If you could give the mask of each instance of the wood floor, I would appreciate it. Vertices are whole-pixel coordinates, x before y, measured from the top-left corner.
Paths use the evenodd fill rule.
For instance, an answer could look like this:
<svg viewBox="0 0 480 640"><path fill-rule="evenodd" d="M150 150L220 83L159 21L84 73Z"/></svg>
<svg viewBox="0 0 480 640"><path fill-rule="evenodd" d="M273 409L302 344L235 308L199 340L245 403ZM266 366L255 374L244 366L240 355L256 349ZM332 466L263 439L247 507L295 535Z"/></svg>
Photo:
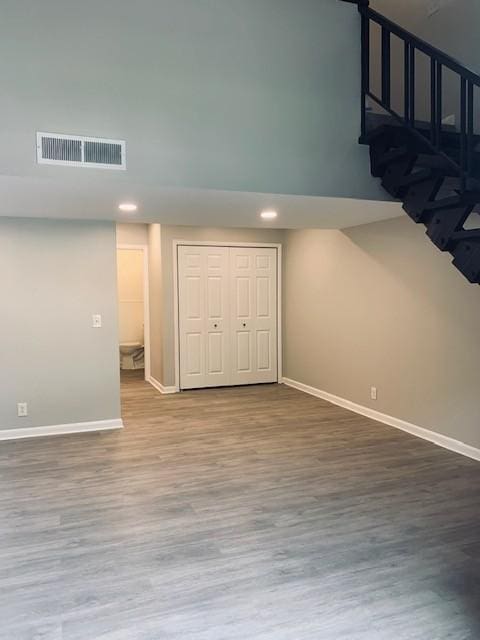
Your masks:
<svg viewBox="0 0 480 640"><path fill-rule="evenodd" d="M123 381L123 412L126 428L121 432L0 443L0 640L479 640L480 631L480 464L280 385L190 392L174 396L161 396L134 373Z"/></svg>

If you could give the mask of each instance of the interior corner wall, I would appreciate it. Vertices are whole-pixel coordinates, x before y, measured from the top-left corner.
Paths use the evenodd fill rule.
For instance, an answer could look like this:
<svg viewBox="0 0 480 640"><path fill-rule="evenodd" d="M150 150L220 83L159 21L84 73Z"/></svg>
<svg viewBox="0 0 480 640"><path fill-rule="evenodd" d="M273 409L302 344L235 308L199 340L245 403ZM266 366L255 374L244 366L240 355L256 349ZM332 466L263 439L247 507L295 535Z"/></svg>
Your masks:
<svg viewBox="0 0 480 640"><path fill-rule="evenodd" d="M161 247L163 278L163 350L164 376L163 385L172 387L175 383L175 344L174 303L173 240L222 242L229 243L235 242L266 243L283 244L285 231L270 229L256 229L214 228L183 226L161 226Z"/></svg>
<svg viewBox="0 0 480 640"><path fill-rule="evenodd" d="M163 292L162 255L162 233L163 229L160 224L150 224L148 227L148 248L149 270L149 302L150 324L150 371L151 377L161 384L164 385L163 346L163 304L162 300Z"/></svg>
<svg viewBox="0 0 480 640"><path fill-rule="evenodd" d="M0 218L0 295L3 303L0 317L0 333L3 337L0 383L0 429L61 425L116 419L120 418L120 400L117 303L116 294L116 260L115 225L111 223ZM27 402L29 414L25 419L17 417L17 402ZM102 329L92 329L92 314L102 314Z"/></svg>
<svg viewBox="0 0 480 640"><path fill-rule="evenodd" d="M480 341L478 337L478 320L480 316L480 289L467 282L451 263L451 255L439 252L425 236L423 228L415 225L406 217L361 226L342 231L316 230L288 231L286 235L284 357L284 376L372 409L480 448L480 404L478 398L478 370L480 359ZM378 388L377 402L370 399L371 385Z"/></svg>

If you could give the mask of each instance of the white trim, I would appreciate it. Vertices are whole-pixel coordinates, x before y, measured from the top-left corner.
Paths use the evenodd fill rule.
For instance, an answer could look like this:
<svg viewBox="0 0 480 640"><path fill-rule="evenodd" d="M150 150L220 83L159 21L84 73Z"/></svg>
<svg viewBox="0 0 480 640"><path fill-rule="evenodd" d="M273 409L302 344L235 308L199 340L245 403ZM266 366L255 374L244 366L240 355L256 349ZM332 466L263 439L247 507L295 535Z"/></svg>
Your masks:
<svg viewBox="0 0 480 640"><path fill-rule="evenodd" d="M122 429L124 427L122 419L112 419L110 420L54 425L0 430L0 441L5 440L11 440L69 434L75 434Z"/></svg>
<svg viewBox="0 0 480 640"><path fill-rule="evenodd" d="M282 281L283 265L282 244L276 244L277 252L277 380L279 384L283 379L283 329L282 325L283 313L283 305L282 296L283 286Z"/></svg>
<svg viewBox="0 0 480 640"><path fill-rule="evenodd" d="M174 297L174 349L175 371L175 387L176 391L180 391L180 359L179 336L179 311L178 307L179 303L178 280L178 247L183 245L192 246L239 247L273 248L277 249L277 339L278 343L277 348L277 378L278 382L283 381L283 338L282 315L282 243L259 243L215 241L173 240L173 271L174 287L173 291Z"/></svg>
<svg viewBox="0 0 480 640"><path fill-rule="evenodd" d="M143 251L143 256L144 266L143 270L144 274L143 280L144 290L144 347L145 369L145 381L149 383L151 372L151 360L150 337L150 311L149 288L149 263L148 244L132 244L120 243L116 245L117 250L138 250Z"/></svg>
<svg viewBox="0 0 480 640"><path fill-rule="evenodd" d="M151 376L148 380L149 383L162 394L167 395L174 394L178 392L179 391L176 387L172 386L167 387L163 386L158 380Z"/></svg>
<svg viewBox="0 0 480 640"><path fill-rule="evenodd" d="M333 404L376 421L406 432L435 444L441 447L475 460L480 461L480 449L474 447L452 438L380 412L376 410L360 405L348 400L288 378L283 378L283 383L298 390L308 394L322 399Z"/></svg>
<svg viewBox="0 0 480 640"><path fill-rule="evenodd" d="M173 294L174 298L173 302L174 312L174 383L176 388L180 391L180 356L179 339L180 341L179 332L179 289L178 266L178 246L180 245L180 241L173 240L173 289Z"/></svg>
<svg viewBox="0 0 480 640"><path fill-rule="evenodd" d="M173 245L199 246L223 247L256 248L279 248L283 245L279 243L247 242L223 241L205 241L174 239L173 241Z"/></svg>

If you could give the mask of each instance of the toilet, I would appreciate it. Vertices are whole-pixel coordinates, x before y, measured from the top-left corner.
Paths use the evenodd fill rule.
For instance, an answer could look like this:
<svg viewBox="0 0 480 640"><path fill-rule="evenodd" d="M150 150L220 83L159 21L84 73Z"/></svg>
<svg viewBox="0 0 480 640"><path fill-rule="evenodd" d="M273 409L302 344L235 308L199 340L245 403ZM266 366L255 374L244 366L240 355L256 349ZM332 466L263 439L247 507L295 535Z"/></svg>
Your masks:
<svg viewBox="0 0 480 640"><path fill-rule="evenodd" d="M144 345L139 342L126 342L119 345L120 353L120 368L123 370L127 370L140 369L144 368Z"/></svg>

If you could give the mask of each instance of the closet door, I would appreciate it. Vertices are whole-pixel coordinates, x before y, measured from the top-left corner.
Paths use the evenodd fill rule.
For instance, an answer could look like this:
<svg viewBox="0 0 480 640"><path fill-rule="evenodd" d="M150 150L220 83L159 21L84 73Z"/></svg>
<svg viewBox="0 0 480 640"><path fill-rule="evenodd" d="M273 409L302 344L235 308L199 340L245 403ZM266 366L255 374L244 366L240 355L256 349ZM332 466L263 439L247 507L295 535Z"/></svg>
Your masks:
<svg viewBox="0 0 480 640"><path fill-rule="evenodd" d="M276 382L278 378L277 367L277 250L269 248L231 248L229 252L230 256L230 319L231 335L230 340L232 373L231 384L238 385Z"/></svg>
<svg viewBox="0 0 480 640"><path fill-rule="evenodd" d="M180 385L182 389L222 386L231 384L231 372L229 330L228 278L229 258L228 249L224 247L178 246L179 305L180 373Z"/></svg>

